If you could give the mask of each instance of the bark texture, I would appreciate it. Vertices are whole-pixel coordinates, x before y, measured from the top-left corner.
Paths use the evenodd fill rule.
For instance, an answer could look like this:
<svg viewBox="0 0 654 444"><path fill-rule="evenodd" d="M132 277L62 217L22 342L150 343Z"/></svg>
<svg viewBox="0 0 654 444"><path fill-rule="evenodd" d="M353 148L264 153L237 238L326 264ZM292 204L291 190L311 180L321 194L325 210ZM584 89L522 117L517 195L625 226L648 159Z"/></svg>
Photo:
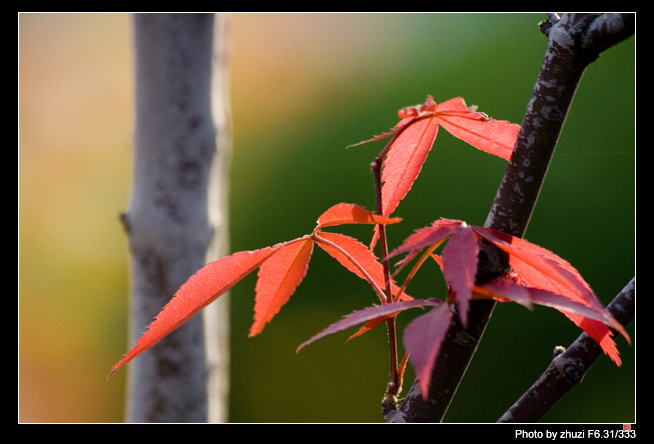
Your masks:
<svg viewBox="0 0 654 444"><path fill-rule="evenodd" d="M222 114L216 124L211 92L214 86L214 14L135 14L133 18L136 119L133 187L129 209L122 217L130 240L131 266L130 339L135 340L188 277L205 265L210 245L218 249L224 248L225 209L210 212L209 198L217 205L223 204L224 190L215 184L225 181L225 170L220 164L224 156L217 153L217 131L220 135L228 128ZM205 324L202 316L196 316L128 366L127 420L133 422L206 422L208 415L208 384L210 371L205 350ZM213 181L214 189L208 192Z"/></svg>

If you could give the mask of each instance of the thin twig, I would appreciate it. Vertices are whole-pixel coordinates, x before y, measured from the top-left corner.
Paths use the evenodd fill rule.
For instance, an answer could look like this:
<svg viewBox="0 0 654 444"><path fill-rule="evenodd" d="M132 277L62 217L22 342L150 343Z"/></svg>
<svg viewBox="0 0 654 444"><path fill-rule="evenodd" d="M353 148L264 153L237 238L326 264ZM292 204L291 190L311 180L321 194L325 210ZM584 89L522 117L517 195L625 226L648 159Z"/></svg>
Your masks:
<svg viewBox="0 0 654 444"><path fill-rule="evenodd" d="M539 421L572 389L580 384L583 378L593 365L603 354L602 348L590 337L586 333L582 333L573 344L562 353L557 354L543 374L497 422L504 423L531 423ZM635 318L635 276L630 281L615 298L606 309L625 327Z"/></svg>
<svg viewBox="0 0 654 444"><path fill-rule="evenodd" d="M389 342L390 377L384 399L394 399L398 396L401 386L399 379L397 352L397 338L395 316L386 320ZM391 278L388 254L388 247L385 227L382 223L377 226L379 237L379 241L381 249L381 260L383 268L386 288L386 299L387 303L393 303L393 298L391 288ZM371 168L373 172L377 206L377 213L383 216L382 205L382 193L381 173L383 158L391 145L397 137L397 134L386 146L371 165Z"/></svg>

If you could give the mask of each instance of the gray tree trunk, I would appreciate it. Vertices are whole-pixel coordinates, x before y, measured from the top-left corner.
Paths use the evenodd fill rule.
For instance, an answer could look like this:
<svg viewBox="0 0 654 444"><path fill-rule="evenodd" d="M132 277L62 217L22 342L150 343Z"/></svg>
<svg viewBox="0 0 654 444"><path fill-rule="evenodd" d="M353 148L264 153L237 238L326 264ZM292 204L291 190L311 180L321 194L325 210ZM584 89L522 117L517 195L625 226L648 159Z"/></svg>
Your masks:
<svg viewBox="0 0 654 444"><path fill-rule="evenodd" d="M214 33L214 26L224 25L211 14L136 14L133 19L136 105L134 175L130 206L123 219L128 233L131 257L130 339L135 341L182 284L208 261L227 251L225 188L229 146L227 110L224 82L222 40L217 50L213 36L223 36L224 30ZM211 408L212 421L224 421L227 371L227 305L224 297L203 316L196 316L128 365L127 420L133 422L206 422ZM205 344L211 347L211 352L205 352ZM210 331L205 341L205 329Z"/></svg>

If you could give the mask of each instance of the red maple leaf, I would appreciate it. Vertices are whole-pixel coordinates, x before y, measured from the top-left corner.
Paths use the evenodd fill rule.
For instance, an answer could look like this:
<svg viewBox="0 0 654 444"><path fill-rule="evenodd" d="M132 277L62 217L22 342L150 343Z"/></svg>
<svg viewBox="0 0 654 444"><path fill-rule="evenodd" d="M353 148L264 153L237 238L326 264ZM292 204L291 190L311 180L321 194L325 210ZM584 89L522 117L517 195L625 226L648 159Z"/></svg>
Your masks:
<svg viewBox="0 0 654 444"><path fill-rule="evenodd" d="M313 249L313 240L309 238L302 238L301 240L284 245L271 257L260 265L256 287L254 322L250 330L250 336L255 336L262 331L266 323L270 322L292 295L305 276Z"/></svg>
<svg viewBox="0 0 654 444"><path fill-rule="evenodd" d="M391 131L354 145L358 145L392 136L394 137L385 149L386 153L382 173L382 215L389 216L409 191L418 175L436 138L439 126L443 126L446 130L456 137L479 149L507 160L510 159L521 125L491 119L485 113L477 112L475 107L468 107L462 98L458 97L439 104L435 103L432 96L428 96L424 104L401 109L397 115L402 119Z"/></svg>
<svg viewBox="0 0 654 444"><path fill-rule="evenodd" d="M423 307L432 307L430 311L413 320L405 329L403 343L416 372L423 397L427 398L431 374L440 347L450 325L452 313L449 306L456 303L461 321L465 326L470 299L494 299L502 302L513 301L530 308L535 304L556 308L567 316L594 338L617 365L621 364L610 328L615 329L629 341L629 337L623 326L604 308L585 281L569 263L553 253L526 241L488 228L471 226L461 221L445 219L440 219L428 227L418 230L389 256L407 253L413 260L421 250L434 257L441 266L448 289L447 305L438 299L414 300L369 307L356 312L333 324L301 345L299 349L323 337L363 323L367 326L376 325L410 308ZM475 279L477 264L478 242L482 237L506 252L513 270L484 285L476 286ZM444 241L448 241L441 256L432 255L432 251ZM354 335L368 330L364 328Z"/></svg>
<svg viewBox="0 0 654 444"><path fill-rule="evenodd" d="M254 251L241 251L207 264L184 283L147 328L136 344L111 370L110 376L118 369L154 345L228 290L254 270L259 268L256 289L254 322L250 330L250 337L259 334L289 299L306 274L315 242L348 269L360 277L369 281L381 299L385 300L382 266L367 247L346 236L319 231L323 227L345 224L384 224L397 223L402 219L382 217L353 204L336 204L321 215L317 226L312 234L284 243ZM393 285L394 293L399 293L399 288Z"/></svg>
<svg viewBox="0 0 654 444"><path fill-rule="evenodd" d="M170 333L178 328L194 315L227 291L239 281L259 266L283 245L279 244L275 246L253 251L242 251L209 263L188 279L186 283L182 285L172 298L155 318L133 348L111 370L110 376L118 369L154 345Z"/></svg>
<svg viewBox="0 0 654 444"><path fill-rule="evenodd" d="M501 297L528 305L532 302L557 308L565 314L599 343L607 354L619 365L620 361L611 334L610 327L615 329L628 339L629 337L621 324L613 318L596 297L590 287L571 264L549 251L520 238L487 228L470 226L461 221L442 219L435 222L429 227L418 230L405 240L404 244L394 251L391 256L406 252L413 252L431 245L440 244L444 239L451 238L440 259L445 279L457 302L460 306L460 314L464 323L467 304L461 302L466 298L488 297L491 284L496 291L490 293L495 297ZM460 236L464 233L473 233L478 238L484 238L508 254L508 261L513 271L510 277L514 285L499 287L494 283L479 287L472 285L469 272L470 268L459 261L460 257L471 257L476 250L470 241L469 235ZM531 289L523 293L518 287ZM531 299L532 293L538 296L537 300ZM455 253L448 253L449 249L454 249ZM542 290L533 293L532 289ZM498 290L504 289L504 294Z"/></svg>
<svg viewBox="0 0 654 444"><path fill-rule="evenodd" d="M484 237L509 254L509 264L515 272L515 279L520 283L533 288L543 289L555 294L562 294L574 301L578 302L607 315L603 320L583 315L572 310L565 310L563 306L557 308L595 340L617 365L621 365L621 361L609 327L614 328L629 340L629 337L623 327L606 311L589 286L572 266L568 262L548 251L519 238L513 237L484 227Z"/></svg>

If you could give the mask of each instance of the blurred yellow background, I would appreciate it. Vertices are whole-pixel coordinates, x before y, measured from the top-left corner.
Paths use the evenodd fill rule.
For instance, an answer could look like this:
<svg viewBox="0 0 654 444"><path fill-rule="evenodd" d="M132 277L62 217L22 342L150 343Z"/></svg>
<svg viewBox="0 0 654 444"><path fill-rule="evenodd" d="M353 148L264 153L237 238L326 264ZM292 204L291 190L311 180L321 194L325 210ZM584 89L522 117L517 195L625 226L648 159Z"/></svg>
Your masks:
<svg viewBox="0 0 654 444"><path fill-rule="evenodd" d="M381 147L344 149L349 145L387 130L396 123L398 108L423 102L430 93L438 103L459 95L495 118L520 123L545 50L546 39L536 30L542 14L238 14L229 16L231 47L231 88L234 123L234 148L231 191L232 250L259 248L309 233L319 213L339 201L375 207L369 163ZM126 239L118 218L129 202L133 121L131 27L129 14L19 14L19 422L122 422L125 371L105 380L111 366L127 351L128 252ZM388 377L384 332L345 344L343 335L294 354L296 346L348 312L374 301L361 283L346 276L339 294L323 294L335 280L325 269L331 260L314 254L307 280L260 338L246 339L254 305L252 280L235 287L232 297L232 421L382 421L379 404ZM635 200L634 163L634 84L635 46L633 39L603 55L589 70L578 93L527 238L561 255L577 266L606 304L634 274ZM488 349L482 348L452 409L452 421L493 421L528 387L551 358L550 346L570 343L580 332L543 308L530 313L521 308L501 307L487 334ZM458 218L482 225L504 169L503 162L462 145L441 130L438 154L431 154L420 179L398 212L409 224L396 234L395 242L439 217ZM619 369L603 360L584 384L551 420L633 421L635 408L634 347L618 341L625 365ZM522 368L524 379L504 375L504 365ZM514 346L515 356L534 351L539 358L511 361ZM480 395L480 385L497 393ZM606 383L624 381L608 391ZM504 363L486 364L493 356Z"/></svg>
<svg viewBox="0 0 654 444"><path fill-rule="evenodd" d="M19 421L120 421L121 395L117 383L107 384L103 377L110 362L123 352L114 339L126 327L125 316L127 284L126 241L117 217L126 206L130 176L130 138L132 121L129 17L125 15L85 14L20 14L19 19L20 58L19 167Z"/></svg>

